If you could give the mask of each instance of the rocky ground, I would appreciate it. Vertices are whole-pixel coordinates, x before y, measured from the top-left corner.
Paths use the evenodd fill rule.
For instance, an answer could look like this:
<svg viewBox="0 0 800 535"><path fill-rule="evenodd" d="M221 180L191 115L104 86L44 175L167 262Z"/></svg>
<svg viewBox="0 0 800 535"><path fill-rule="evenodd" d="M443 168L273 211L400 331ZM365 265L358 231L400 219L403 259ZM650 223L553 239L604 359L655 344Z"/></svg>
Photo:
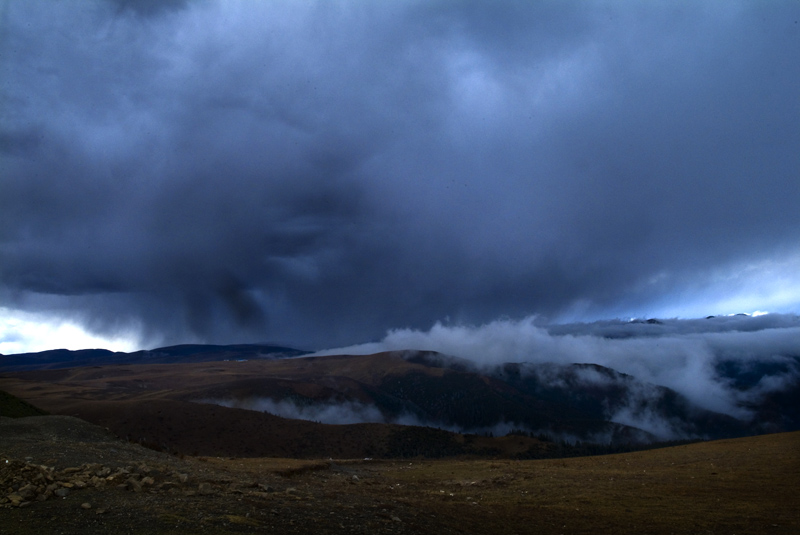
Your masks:
<svg viewBox="0 0 800 535"><path fill-rule="evenodd" d="M119 533L238 533L242 532L291 533L455 533L450 529L431 521L412 507L370 495L370 491L342 493L342 488L375 486L381 463L370 461L315 461L284 459L235 460L203 457L182 459L118 440L106 430L67 415L13 419L0 417L0 533L80 533L105 531Z"/></svg>
<svg viewBox="0 0 800 535"><path fill-rule="evenodd" d="M457 533L540 534L571 533L800 533L800 494L796 484L800 475L800 432L715 442L620 455L569 459L528 461L451 459L447 460L312 460L261 458L175 457L123 441L102 428L69 416L40 416L14 419L0 418L0 534L167 533L340 533L453 534Z"/></svg>

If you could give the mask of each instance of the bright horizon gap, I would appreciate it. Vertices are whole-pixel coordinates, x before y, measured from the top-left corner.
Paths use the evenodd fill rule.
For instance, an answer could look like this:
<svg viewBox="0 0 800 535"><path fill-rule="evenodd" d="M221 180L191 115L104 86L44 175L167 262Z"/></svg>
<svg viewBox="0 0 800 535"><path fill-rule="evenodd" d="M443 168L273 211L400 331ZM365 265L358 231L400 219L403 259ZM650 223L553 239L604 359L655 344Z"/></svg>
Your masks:
<svg viewBox="0 0 800 535"><path fill-rule="evenodd" d="M60 349L78 350L83 349L107 349L112 351L129 352L138 350L141 342L140 338L131 332L125 335L105 336L94 334L74 320L58 318L54 316L27 312L0 307L0 355L30 353Z"/></svg>
<svg viewBox="0 0 800 535"><path fill-rule="evenodd" d="M115 336L105 336L93 333L74 320L60 318L0 307L0 354L7 355L30 353L62 349L72 350L99 349L128 353L163 346L158 344L146 344L133 328L126 333ZM709 316L728 317L743 314L753 317L768 315L770 311L757 310L747 313L709 314ZM554 322L550 325L563 325L601 321L626 320L617 316L616 318L596 318L592 321ZM688 317L679 317L663 315L654 315L646 318L687 320L701 318L706 316ZM164 345L195 344L213 344L213 342L199 342L195 340L188 340L176 343L169 343ZM634 321L643 317L629 317L627 321ZM324 351L331 348L321 348L316 351ZM228 345L242 342L232 341ZM390 329L387 335L394 329Z"/></svg>

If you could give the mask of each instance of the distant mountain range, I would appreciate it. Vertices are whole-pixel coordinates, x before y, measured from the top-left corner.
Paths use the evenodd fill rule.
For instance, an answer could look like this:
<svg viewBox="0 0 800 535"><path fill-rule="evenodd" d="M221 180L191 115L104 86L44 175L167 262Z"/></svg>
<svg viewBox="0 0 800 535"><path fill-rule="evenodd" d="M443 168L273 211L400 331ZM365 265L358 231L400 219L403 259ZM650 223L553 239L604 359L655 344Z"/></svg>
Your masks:
<svg viewBox="0 0 800 535"><path fill-rule="evenodd" d="M128 353L124 352L115 352L104 349L91 349L75 350L59 349L40 352L8 355L0 355L0 372L51 369L122 364L140 364L192 362L204 362L231 359L269 359L299 356L309 352L284 347L253 344L219 345L183 344Z"/></svg>

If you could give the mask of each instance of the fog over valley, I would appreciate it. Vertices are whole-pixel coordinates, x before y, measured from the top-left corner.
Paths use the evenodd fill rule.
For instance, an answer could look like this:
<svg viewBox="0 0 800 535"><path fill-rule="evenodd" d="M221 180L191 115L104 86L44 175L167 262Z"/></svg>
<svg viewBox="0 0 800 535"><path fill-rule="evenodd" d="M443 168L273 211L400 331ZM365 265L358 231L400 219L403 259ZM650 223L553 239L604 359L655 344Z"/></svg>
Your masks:
<svg viewBox="0 0 800 535"><path fill-rule="evenodd" d="M751 424L761 416L759 410L775 396L797 397L800 390L800 318L792 315L772 315L756 317L740 316L684 320L638 320L538 327L535 317L520 321L503 320L476 327L436 325L428 331L398 330L390 332L383 341L317 352L311 356L340 355L368 355L391 350L413 361L420 352L437 352L423 359L439 367L470 371L507 380L510 363L520 364L512 372L537 384L534 391L566 397L584 392L605 391L599 397L604 419L644 430L658 440L705 438L704 431L690 423L692 411L708 410ZM365 422L379 422L430 426L462 432L504 434L516 429L535 433L544 431L498 414L491 424L468 426L452 420L438 421L410 412L391 412L356 399L323 400L273 399L267 396L257 398L204 400L209 402L267 412L281 416L335 424ZM683 415L663 405L674 402L667 388L686 400ZM797 418L797 410L785 406L787 422ZM592 439L603 440L599 434Z"/></svg>

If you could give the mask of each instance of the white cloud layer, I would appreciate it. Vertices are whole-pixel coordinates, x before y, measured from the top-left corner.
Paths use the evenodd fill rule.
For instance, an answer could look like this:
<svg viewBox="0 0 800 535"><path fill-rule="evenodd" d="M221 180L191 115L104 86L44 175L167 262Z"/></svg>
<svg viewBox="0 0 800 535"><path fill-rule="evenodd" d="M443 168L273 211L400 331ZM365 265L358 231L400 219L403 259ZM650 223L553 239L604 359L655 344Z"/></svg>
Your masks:
<svg viewBox="0 0 800 535"><path fill-rule="evenodd" d="M742 392L734 388L715 367L720 361L751 362L790 362L791 358L800 356L800 317L792 315L771 314L757 317L738 316L693 320L666 320L659 322L602 322L559 327L564 334L553 334L533 317L520 320L499 320L479 326L447 325L438 322L428 331L404 329L390 331L382 341L322 351L316 355L345 354L367 354L391 350L429 350L466 359L480 366L491 367L507 362L553 363L559 364L586 363L598 364L635 377L639 380L670 388L682 394L700 407L744 418L748 413L741 405L748 397L780 387L785 378L766 376L754 390ZM788 374L798 376L800 369L790 366Z"/></svg>

